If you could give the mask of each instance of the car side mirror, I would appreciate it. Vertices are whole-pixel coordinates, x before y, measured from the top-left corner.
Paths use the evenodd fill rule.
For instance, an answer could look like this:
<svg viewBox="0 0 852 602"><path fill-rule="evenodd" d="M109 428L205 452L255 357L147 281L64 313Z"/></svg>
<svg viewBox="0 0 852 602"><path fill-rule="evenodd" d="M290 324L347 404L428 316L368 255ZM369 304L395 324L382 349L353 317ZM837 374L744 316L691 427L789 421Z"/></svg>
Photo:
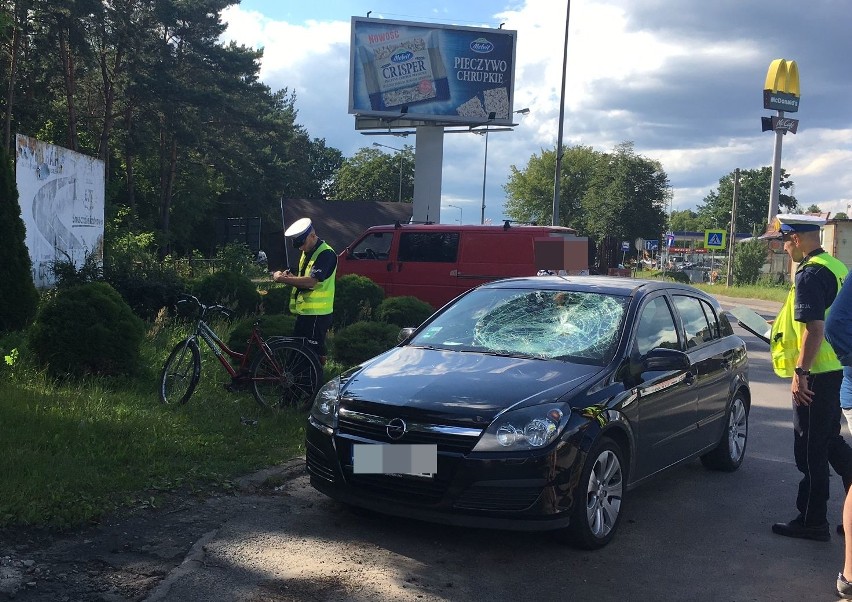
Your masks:
<svg viewBox="0 0 852 602"><path fill-rule="evenodd" d="M659 347L651 350L642 358L642 371L671 371L687 369L690 365L690 361L688 355L680 350Z"/></svg>
<svg viewBox="0 0 852 602"><path fill-rule="evenodd" d="M405 341L410 338L416 329L412 327L407 327L400 330L397 337L397 343L401 343Z"/></svg>

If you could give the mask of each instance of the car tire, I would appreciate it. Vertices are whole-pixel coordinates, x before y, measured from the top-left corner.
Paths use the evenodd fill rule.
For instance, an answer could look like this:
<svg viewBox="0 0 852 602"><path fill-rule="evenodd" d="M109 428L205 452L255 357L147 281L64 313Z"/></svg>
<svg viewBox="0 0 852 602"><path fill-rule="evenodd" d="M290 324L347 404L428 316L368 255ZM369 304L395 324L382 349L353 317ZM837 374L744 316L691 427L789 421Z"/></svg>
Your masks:
<svg viewBox="0 0 852 602"><path fill-rule="evenodd" d="M732 399L728 407L725 426L720 441L715 448L701 457L702 464L709 469L730 472L737 470L741 465L745 456L748 434L748 421L749 407L738 391Z"/></svg>
<svg viewBox="0 0 852 602"><path fill-rule="evenodd" d="M593 446L587 456L576 491L570 524L565 533L570 544L585 549L596 549L604 546L613 538L620 522L623 508L623 498L626 482L626 471L621 448L611 439L602 436Z"/></svg>

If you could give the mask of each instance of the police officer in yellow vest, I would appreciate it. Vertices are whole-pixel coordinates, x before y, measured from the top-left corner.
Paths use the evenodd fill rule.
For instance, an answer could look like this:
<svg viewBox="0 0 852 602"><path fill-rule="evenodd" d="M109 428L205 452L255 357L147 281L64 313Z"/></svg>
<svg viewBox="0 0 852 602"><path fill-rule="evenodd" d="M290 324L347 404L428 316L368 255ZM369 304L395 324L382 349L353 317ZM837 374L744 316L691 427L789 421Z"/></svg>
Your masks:
<svg viewBox="0 0 852 602"><path fill-rule="evenodd" d="M298 273L293 275L289 270L273 272L272 280L292 286L289 308L291 313L297 316L293 333L294 337L304 337L324 364L327 353L325 342L327 332L331 325L335 291L335 280L337 264L337 256L333 249L325 242L318 237L309 218L301 218L293 223L285 232L285 236L292 238L292 245L301 251Z"/></svg>
<svg viewBox="0 0 852 602"><path fill-rule="evenodd" d="M772 525L773 532L784 536L822 541L831 539L827 519L827 501L829 497L829 463L842 478L847 490L852 482L852 450L840 433L841 419L839 396L843 368L824 336L825 319L847 273L845 265L821 248L820 229L825 220L814 216L781 214L775 223L785 250L793 262L798 263L794 283L782 308L773 323L770 338L770 348L774 371L783 378L790 378L794 415L794 455L797 467L804 476L799 484L796 504L799 514L790 521Z"/></svg>

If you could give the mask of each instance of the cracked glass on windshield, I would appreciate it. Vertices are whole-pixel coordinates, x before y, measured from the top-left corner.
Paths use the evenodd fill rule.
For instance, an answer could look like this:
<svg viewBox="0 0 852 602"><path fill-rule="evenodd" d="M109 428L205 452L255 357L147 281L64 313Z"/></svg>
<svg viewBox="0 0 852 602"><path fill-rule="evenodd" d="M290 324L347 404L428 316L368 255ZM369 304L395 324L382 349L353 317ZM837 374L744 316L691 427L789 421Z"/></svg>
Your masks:
<svg viewBox="0 0 852 602"><path fill-rule="evenodd" d="M628 298L597 293L557 290L479 289L462 298L428 325L412 340L410 344L435 348L547 359L558 359L603 365L610 359L619 335Z"/></svg>

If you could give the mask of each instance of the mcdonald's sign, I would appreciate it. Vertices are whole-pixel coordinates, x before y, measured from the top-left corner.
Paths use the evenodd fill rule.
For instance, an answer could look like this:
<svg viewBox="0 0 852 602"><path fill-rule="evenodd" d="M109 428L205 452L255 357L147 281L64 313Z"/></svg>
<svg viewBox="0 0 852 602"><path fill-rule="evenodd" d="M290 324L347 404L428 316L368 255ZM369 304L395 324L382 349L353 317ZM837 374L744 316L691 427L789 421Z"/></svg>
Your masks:
<svg viewBox="0 0 852 602"><path fill-rule="evenodd" d="M771 62L768 70L764 87L764 108L790 112L797 112L799 107L800 93L799 71L795 61L782 59L776 59Z"/></svg>

